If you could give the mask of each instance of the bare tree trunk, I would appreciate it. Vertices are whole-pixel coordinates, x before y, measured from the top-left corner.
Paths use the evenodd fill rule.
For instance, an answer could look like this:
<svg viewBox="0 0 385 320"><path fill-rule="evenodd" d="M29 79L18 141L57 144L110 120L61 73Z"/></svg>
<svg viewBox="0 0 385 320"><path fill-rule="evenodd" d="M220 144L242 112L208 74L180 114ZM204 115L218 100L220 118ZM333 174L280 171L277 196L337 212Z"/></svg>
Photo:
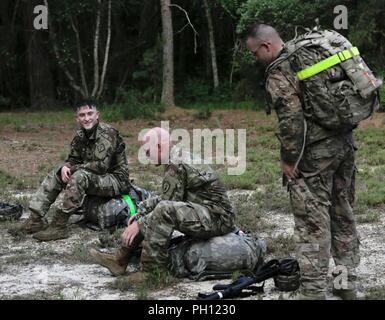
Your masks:
<svg viewBox="0 0 385 320"><path fill-rule="evenodd" d="M34 0L24 4L24 18L25 38L27 51L26 52L26 57L30 98L30 104L31 108L45 108L54 106L55 102L55 92L53 84L53 78L48 59L46 57L46 44L42 32L33 28L33 7L41 3L37 0Z"/></svg>
<svg viewBox="0 0 385 320"><path fill-rule="evenodd" d="M99 48L99 38L100 30L101 10L101 0L98 0L98 8L96 20L96 24L94 40L94 86L91 95L94 98L96 94L98 89L99 83L99 58L98 54Z"/></svg>
<svg viewBox="0 0 385 320"><path fill-rule="evenodd" d="M173 36L172 17L170 7L170 0L160 0L161 7L162 27L163 49L163 85L161 101L164 105L169 106L175 106L174 97L174 73L173 40Z"/></svg>
<svg viewBox="0 0 385 320"><path fill-rule="evenodd" d="M73 20L71 16L70 19L70 21L71 25L76 37L77 48L78 54L79 65L80 73L83 89L84 92L87 97L89 96L88 88L86 80L84 65L81 50L81 44L78 29L77 29Z"/></svg>
<svg viewBox="0 0 385 320"><path fill-rule="evenodd" d="M101 78L100 80L99 89L97 93L97 97L100 97L104 87L104 82L107 69L108 60L109 56L110 45L111 35L111 0L109 0L108 5L108 28L107 33L108 31L106 43L104 60Z"/></svg>
<svg viewBox="0 0 385 320"><path fill-rule="evenodd" d="M218 69L217 65L216 50L215 45L214 32L212 20L207 0L203 0L203 3L207 19L209 32L209 39L210 51L212 68L214 87L215 89L218 88L219 84Z"/></svg>
<svg viewBox="0 0 385 320"><path fill-rule="evenodd" d="M49 35L51 40L55 55L57 61L59 66L63 71L67 78L71 87L76 91L80 93L82 97L86 97L86 95L82 87L79 86L76 82L74 78L67 67L64 64L57 45L55 38L53 26L51 22L51 19L48 19L49 31ZM48 0L44 0L44 4L48 9L49 11Z"/></svg>

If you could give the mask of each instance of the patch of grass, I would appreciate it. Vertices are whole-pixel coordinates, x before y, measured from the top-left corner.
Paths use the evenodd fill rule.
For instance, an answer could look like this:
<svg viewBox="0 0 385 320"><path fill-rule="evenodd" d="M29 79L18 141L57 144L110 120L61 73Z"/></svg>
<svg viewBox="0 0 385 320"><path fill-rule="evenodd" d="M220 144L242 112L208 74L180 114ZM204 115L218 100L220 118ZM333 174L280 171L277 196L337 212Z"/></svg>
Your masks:
<svg viewBox="0 0 385 320"><path fill-rule="evenodd" d="M277 258L278 259L287 257L293 255L295 251L296 247L295 241L293 236L279 235L279 236L272 238L268 238L267 241L267 254L271 255Z"/></svg>
<svg viewBox="0 0 385 320"><path fill-rule="evenodd" d="M4 189L9 187L13 185L15 179L9 174L1 170L0 171L0 189Z"/></svg>
<svg viewBox="0 0 385 320"><path fill-rule="evenodd" d="M135 295L137 300L148 300L150 299L149 294L149 289L145 286L139 286L135 291Z"/></svg>
<svg viewBox="0 0 385 320"><path fill-rule="evenodd" d="M116 289L124 292L130 290L135 289L135 294L137 299L142 300L148 299L149 292L155 290L162 289L171 285L175 283L175 279L169 272L159 268L154 268L152 271L147 273L144 281L140 285L134 286L130 281L129 276L121 276L116 278L113 282L108 284L108 287L112 289Z"/></svg>
<svg viewBox="0 0 385 320"><path fill-rule="evenodd" d="M186 109L190 109L203 110L207 109L212 110L232 110L236 109L247 110L255 110L260 109L255 101L243 101L239 102L231 101L226 101L224 102L198 102L181 104L180 107Z"/></svg>
<svg viewBox="0 0 385 320"><path fill-rule="evenodd" d="M72 246L72 252L69 258L72 261L76 263L92 264L93 262L92 258L89 254L89 247L86 243L81 242L76 244Z"/></svg>
<svg viewBox="0 0 385 320"><path fill-rule="evenodd" d="M203 120L210 119L212 114L211 110L208 108L200 110L193 116L196 118L200 120Z"/></svg>
<svg viewBox="0 0 385 320"><path fill-rule="evenodd" d="M385 300L385 285L384 285L368 289L365 296L366 301L367 300Z"/></svg>
<svg viewBox="0 0 385 320"><path fill-rule="evenodd" d="M361 170L358 175L357 192L356 198L358 205L376 206L381 205L385 203L385 166L380 166L373 168L368 168Z"/></svg>
<svg viewBox="0 0 385 320"><path fill-rule="evenodd" d="M175 279L171 274L169 271L156 267L155 266L148 274L146 278L145 284L151 289L155 290L157 289L161 289L171 285L175 283Z"/></svg>
<svg viewBox="0 0 385 320"><path fill-rule="evenodd" d="M17 295L11 295L13 296L8 295L0 296L0 300L65 300L62 290L66 287L61 285L56 287L54 288L56 289L49 291L44 291L40 290L34 291L33 292L29 294Z"/></svg>
<svg viewBox="0 0 385 320"><path fill-rule="evenodd" d="M380 220L380 214L377 212L371 212L366 214L360 215L358 215L356 219L359 224L369 223L373 223L381 221Z"/></svg>
<svg viewBox="0 0 385 320"><path fill-rule="evenodd" d="M69 109L67 110L62 110L56 111L16 112L9 113L5 112L1 114L0 121L0 127L4 126L8 126L13 127L16 131L23 132L30 132L36 130L35 132L39 132L39 128L46 128L48 127L55 128L64 124L73 122L73 111Z"/></svg>
<svg viewBox="0 0 385 320"><path fill-rule="evenodd" d="M123 292L126 291L134 289L132 283L130 283L127 276L119 276L112 282L108 283L108 286L110 289L119 290Z"/></svg>

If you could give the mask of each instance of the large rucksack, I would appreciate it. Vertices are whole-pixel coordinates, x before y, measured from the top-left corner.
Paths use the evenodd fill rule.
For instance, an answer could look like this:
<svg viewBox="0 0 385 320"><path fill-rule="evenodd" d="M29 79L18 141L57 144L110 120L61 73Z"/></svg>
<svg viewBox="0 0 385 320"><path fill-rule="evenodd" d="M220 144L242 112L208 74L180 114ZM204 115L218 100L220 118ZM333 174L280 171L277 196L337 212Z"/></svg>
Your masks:
<svg viewBox="0 0 385 320"><path fill-rule="evenodd" d="M241 232L235 232L205 240L193 239L182 235L179 242L177 238L171 240L172 244L169 249L171 264L171 271L177 277L187 277L194 280L202 280L224 278L228 278L232 276L234 272L248 273L253 272L261 266L266 252L266 244L263 240Z"/></svg>
<svg viewBox="0 0 385 320"><path fill-rule="evenodd" d="M333 30L320 30L316 28L286 43L284 53L266 69L267 80L271 71L284 61L288 60L300 82L302 106L306 118L311 120L328 129L344 131L354 129L363 120L371 116L379 107L379 89L383 82L375 77L362 58L357 48L353 46L345 37Z"/></svg>

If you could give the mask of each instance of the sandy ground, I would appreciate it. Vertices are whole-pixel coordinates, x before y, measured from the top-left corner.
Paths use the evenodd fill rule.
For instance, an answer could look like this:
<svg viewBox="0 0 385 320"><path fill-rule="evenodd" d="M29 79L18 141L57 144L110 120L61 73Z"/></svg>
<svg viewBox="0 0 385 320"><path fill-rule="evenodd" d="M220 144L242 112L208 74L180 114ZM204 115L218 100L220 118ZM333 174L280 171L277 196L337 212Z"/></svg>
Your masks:
<svg viewBox="0 0 385 320"><path fill-rule="evenodd" d="M70 238L53 242L41 243L30 237L23 239L15 239L6 233L7 224L1 223L0 228L0 299L137 299L136 290L121 291L110 287L115 278L111 276L107 270L92 263L87 255L87 249L98 244L98 232L72 225ZM360 276L361 291L365 293L368 289L385 284L385 260L383 254L385 247L383 239L383 233L385 221L385 213L381 213L380 221L375 224L362 224L358 225L361 241L361 249L362 257L358 272ZM221 280L196 282L184 279L166 288L152 292L147 297L153 299L196 299L199 292L209 293L215 283L227 283L227 280ZM289 235L293 234L294 223L291 214L276 211L267 212L263 217L268 222L278 226L272 233L268 232L260 235L262 238L276 236L280 234ZM273 279L268 279L265 284L265 292L246 299L277 299L280 293L274 288ZM250 194L250 191L243 191L237 190L237 194L241 193ZM23 219L29 214L25 212Z"/></svg>

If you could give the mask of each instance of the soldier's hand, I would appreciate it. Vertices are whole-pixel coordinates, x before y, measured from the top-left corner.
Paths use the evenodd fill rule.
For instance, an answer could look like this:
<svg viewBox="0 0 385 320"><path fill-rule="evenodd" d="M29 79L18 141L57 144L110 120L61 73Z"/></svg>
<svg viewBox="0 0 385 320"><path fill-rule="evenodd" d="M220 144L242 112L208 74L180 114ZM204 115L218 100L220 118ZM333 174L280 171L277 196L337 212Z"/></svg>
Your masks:
<svg viewBox="0 0 385 320"><path fill-rule="evenodd" d="M139 214L140 213L137 213L132 216L130 218L128 222L128 225L130 225L134 222L135 218L137 218Z"/></svg>
<svg viewBox="0 0 385 320"><path fill-rule="evenodd" d="M71 175L71 170L67 166L63 166L61 169L61 178L64 183L68 183L69 180Z"/></svg>
<svg viewBox="0 0 385 320"><path fill-rule="evenodd" d="M133 223L129 224L129 225L124 231L121 236L121 239L123 246L127 247L131 244L133 240L139 233L139 227L137 222L135 220Z"/></svg>
<svg viewBox="0 0 385 320"><path fill-rule="evenodd" d="M281 162L281 166L283 174L290 180L291 179L296 179L298 176L298 170L299 169L295 168L295 165L291 165L286 163L282 161Z"/></svg>

